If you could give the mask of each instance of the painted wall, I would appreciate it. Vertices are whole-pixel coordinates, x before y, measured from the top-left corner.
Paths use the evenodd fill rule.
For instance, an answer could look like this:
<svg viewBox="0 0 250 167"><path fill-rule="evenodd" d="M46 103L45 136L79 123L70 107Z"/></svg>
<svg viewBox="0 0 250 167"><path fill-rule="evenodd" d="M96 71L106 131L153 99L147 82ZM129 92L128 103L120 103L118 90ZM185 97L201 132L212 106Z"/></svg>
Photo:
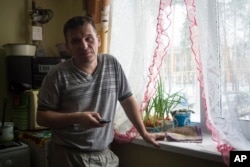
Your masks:
<svg viewBox="0 0 250 167"><path fill-rule="evenodd" d="M32 0L0 0L0 24L1 22L0 31L0 114L2 111L2 105L4 97L10 97L7 88L6 65L6 58L4 50L2 46L7 43L32 43L31 34L31 20L29 14L29 12L31 9ZM53 12L53 18L47 23L43 25L43 47L45 51L48 56L58 56L57 48L54 46L58 43L64 42L63 31L63 26L66 20L71 17L75 15L82 15L83 7L82 0L36 0L36 7L40 7L44 9L51 9ZM7 117L11 117L8 114Z"/></svg>

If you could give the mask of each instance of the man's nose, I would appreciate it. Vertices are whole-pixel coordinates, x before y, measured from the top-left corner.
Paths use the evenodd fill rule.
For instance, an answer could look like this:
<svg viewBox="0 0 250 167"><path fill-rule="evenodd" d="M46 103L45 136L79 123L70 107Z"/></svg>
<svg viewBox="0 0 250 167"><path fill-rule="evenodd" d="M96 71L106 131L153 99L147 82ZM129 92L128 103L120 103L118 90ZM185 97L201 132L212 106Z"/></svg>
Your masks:
<svg viewBox="0 0 250 167"><path fill-rule="evenodd" d="M88 47L88 45L87 41L83 40L82 41L82 45L84 49Z"/></svg>

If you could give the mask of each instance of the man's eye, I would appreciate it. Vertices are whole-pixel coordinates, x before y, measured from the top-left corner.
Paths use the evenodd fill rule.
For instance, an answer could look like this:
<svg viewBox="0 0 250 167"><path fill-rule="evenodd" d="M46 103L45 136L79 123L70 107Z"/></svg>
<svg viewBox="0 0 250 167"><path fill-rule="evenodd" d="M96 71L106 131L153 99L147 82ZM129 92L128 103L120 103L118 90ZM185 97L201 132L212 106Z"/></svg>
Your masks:
<svg viewBox="0 0 250 167"><path fill-rule="evenodd" d="M88 37L86 40L90 42L93 41L93 37Z"/></svg>

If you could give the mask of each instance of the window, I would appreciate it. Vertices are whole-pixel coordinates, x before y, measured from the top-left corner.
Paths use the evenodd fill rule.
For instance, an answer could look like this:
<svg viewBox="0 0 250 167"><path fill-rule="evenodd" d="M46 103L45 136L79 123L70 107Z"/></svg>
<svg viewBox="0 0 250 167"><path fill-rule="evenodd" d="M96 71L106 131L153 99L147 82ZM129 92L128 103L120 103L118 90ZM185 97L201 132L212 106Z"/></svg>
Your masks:
<svg viewBox="0 0 250 167"><path fill-rule="evenodd" d="M183 92L188 98L191 105L196 112L191 121L198 121L210 128L214 140L218 142L218 150L224 155L229 155L230 149L250 150L250 108L249 104L250 100L250 84L249 80L250 66L249 56L250 46L250 19L249 15L250 11L250 0L244 0L240 1L234 0L156 0L141 0L137 1L123 0L117 0L112 2L112 20L110 53L114 54L121 62L132 86L133 91L140 104L145 99L149 98L148 94L142 94L147 86L151 90L155 88L151 85L146 85L148 81L154 82L154 76L158 74L158 69L161 69L161 76L166 79L165 83L171 91L179 90L184 88ZM154 51L157 46L156 40L164 44L164 48L160 48L168 54L157 57ZM166 5L166 10L170 15L164 14L165 20L157 19L160 1L162 7ZM118 114L118 119L117 123L126 131L125 127L129 127L128 122L123 117ZM156 30L164 30L159 32L164 34L166 29L168 35L161 38L157 38ZM204 106L199 104L206 103L206 113L201 111ZM165 21L166 25L156 24ZM163 59L163 66L160 65ZM149 77L149 73L154 74Z"/></svg>

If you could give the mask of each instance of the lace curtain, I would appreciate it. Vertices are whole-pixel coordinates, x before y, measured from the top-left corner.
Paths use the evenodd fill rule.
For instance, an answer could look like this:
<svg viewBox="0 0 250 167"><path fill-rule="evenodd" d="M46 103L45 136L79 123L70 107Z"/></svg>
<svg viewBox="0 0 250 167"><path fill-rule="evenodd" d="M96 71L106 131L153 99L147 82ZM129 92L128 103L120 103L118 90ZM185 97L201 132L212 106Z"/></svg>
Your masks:
<svg viewBox="0 0 250 167"><path fill-rule="evenodd" d="M223 155L227 164L229 161L229 150L250 150L250 108L249 104L250 100L249 91L250 86L249 81L249 74L250 72L248 63L250 59L249 54L250 42L250 29L249 25L250 17L250 0L241 1L233 0L229 1L225 0L213 0L209 1L205 0L197 0L197 9L199 36L200 42L201 58L203 73L204 96L207 112L207 126L212 132L214 140L218 142L218 149Z"/></svg>
<svg viewBox="0 0 250 167"><path fill-rule="evenodd" d="M178 37L171 38L169 34L169 29L174 23L169 16L174 12L173 7L173 3L185 3L185 12L188 24L187 30L190 43L190 53L194 59L195 64L195 68L198 74L196 79L198 79L203 91L201 98L206 110L206 125L211 131L212 137L218 144L217 148L222 154L228 165L229 150L250 150L250 77L249 63L250 33L249 22L250 5L249 0L243 0L241 1L233 0L140 0L136 1L126 0L116 0L111 2L111 30L110 53L117 57L123 66L128 78L135 96L142 111L148 100L154 94L155 88L155 84L159 76L159 69L162 69L171 51L170 43ZM133 127L119 106L117 115L115 128L118 139L130 140L137 134L133 132Z"/></svg>
<svg viewBox="0 0 250 167"><path fill-rule="evenodd" d="M148 68L152 60L152 57L156 43L154 42L156 37L156 24L159 7L159 0L150 1L146 0L133 1L129 0L116 0L111 2L111 28L110 53L117 57L122 65L130 83L133 93L135 97L138 101L139 106L143 98L146 85L148 81ZM116 117L116 121L115 128L117 132L116 138L121 134L125 134L125 139L123 135L119 140L130 140L130 136L136 135L131 133L133 127L123 111L119 105Z"/></svg>

